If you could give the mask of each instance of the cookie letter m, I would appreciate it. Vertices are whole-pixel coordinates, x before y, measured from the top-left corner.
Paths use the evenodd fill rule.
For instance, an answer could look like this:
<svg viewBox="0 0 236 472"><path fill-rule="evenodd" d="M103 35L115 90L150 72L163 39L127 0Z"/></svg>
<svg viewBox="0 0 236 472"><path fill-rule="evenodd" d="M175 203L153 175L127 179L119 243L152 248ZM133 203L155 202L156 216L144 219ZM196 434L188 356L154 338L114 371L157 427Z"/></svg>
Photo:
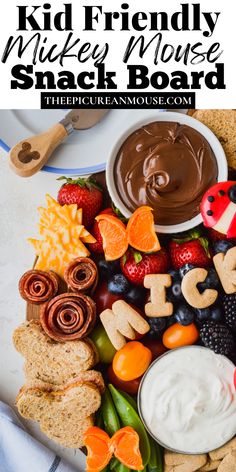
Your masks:
<svg viewBox="0 0 236 472"><path fill-rule="evenodd" d="M143 334L147 333L150 329L149 325L139 313L123 300L119 300L114 302L112 306L112 310L108 309L104 310L100 315L100 319L104 327L111 342L115 348L117 350L121 349L126 343L126 337L130 340L135 340L135 333Z"/></svg>

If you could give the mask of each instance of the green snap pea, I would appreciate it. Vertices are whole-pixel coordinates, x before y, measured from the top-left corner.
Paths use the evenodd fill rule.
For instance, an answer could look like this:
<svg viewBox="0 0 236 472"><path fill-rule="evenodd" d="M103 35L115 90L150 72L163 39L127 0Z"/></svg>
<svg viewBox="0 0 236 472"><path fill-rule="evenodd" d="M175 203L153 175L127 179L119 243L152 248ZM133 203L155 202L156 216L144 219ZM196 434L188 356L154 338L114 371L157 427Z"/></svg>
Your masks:
<svg viewBox="0 0 236 472"><path fill-rule="evenodd" d="M134 398L126 392L122 391L124 390L119 390L119 391L126 399L135 410L137 413L138 411L137 404Z"/></svg>
<svg viewBox="0 0 236 472"><path fill-rule="evenodd" d="M115 471L116 472L128 472L131 470L127 468L124 464L120 463L116 466Z"/></svg>
<svg viewBox="0 0 236 472"><path fill-rule="evenodd" d="M149 438L151 450L150 457L148 465L148 472L163 472L163 450L160 445L155 442L152 438Z"/></svg>
<svg viewBox="0 0 236 472"><path fill-rule="evenodd" d="M100 408L96 414L95 419L95 425L100 428L103 429L104 429L104 425L102 413L101 408Z"/></svg>
<svg viewBox="0 0 236 472"><path fill-rule="evenodd" d="M110 393L108 389L106 389L102 397L102 404L101 408L105 431L107 432L110 437L118 430L120 429L120 423L118 415L116 410Z"/></svg>
<svg viewBox="0 0 236 472"><path fill-rule="evenodd" d="M129 426L133 427L136 432L138 433L140 441L140 450L144 467L148 464L150 457L150 446L149 439L143 424L136 410L127 400L113 385L109 384L109 388L112 398L121 421L124 426Z"/></svg>
<svg viewBox="0 0 236 472"><path fill-rule="evenodd" d="M110 462L109 467L110 465L110 470L116 469L117 467L120 463L115 457L113 457Z"/></svg>

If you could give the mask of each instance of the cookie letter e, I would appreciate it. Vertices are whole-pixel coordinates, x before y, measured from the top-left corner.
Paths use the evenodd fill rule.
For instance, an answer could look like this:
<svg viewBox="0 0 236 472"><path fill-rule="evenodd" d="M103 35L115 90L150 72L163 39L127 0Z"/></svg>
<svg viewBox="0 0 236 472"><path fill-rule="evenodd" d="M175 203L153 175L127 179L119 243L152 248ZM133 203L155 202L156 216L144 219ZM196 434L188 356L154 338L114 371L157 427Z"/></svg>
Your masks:
<svg viewBox="0 0 236 472"><path fill-rule="evenodd" d="M206 308L212 305L216 301L218 294L217 290L211 289L207 289L200 293L197 287L197 284L205 281L208 273L206 269L200 268L195 268L186 273L183 278L181 286L182 291L183 295L186 300L192 307L200 309Z"/></svg>

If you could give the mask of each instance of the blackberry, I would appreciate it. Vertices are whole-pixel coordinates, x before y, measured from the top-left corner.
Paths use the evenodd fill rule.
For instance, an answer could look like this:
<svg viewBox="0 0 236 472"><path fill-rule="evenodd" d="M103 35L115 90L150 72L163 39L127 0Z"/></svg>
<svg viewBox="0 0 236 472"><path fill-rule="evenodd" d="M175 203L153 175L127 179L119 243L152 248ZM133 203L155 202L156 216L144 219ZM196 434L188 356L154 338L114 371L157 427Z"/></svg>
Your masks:
<svg viewBox="0 0 236 472"><path fill-rule="evenodd" d="M236 294L225 294L222 299L222 303L225 319L225 321L229 327L230 326L235 332L236 330Z"/></svg>
<svg viewBox="0 0 236 472"><path fill-rule="evenodd" d="M212 321L206 321L200 329L200 337L204 345L205 346L211 349L218 354L226 355L230 354L233 350L234 346L234 342L232 334L228 326Z"/></svg>

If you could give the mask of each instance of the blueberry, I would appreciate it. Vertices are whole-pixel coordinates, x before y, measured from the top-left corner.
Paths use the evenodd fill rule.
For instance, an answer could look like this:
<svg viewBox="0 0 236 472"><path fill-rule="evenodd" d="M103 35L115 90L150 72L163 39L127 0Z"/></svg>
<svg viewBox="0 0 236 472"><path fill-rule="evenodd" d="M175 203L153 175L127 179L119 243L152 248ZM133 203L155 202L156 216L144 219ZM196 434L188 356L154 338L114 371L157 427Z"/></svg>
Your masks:
<svg viewBox="0 0 236 472"><path fill-rule="evenodd" d="M105 260L100 260L97 265L98 265L99 274L103 279L107 280L114 274L121 272L119 260L109 262Z"/></svg>
<svg viewBox="0 0 236 472"><path fill-rule="evenodd" d="M217 273L214 268L210 268L209 270L208 268L208 274L204 282L198 284L198 289L199 287L200 292L202 292L206 289L213 288L211 289L215 289L219 288L220 282Z"/></svg>
<svg viewBox="0 0 236 472"><path fill-rule="evenodd" d="M169 327L176 323L176 320L175 315L171 315L171 316L166 317L167 327Z"/></svg>
<svg viewBox="0 0 236 472"><path fill-rule="evenodd" d="M195 309L196 317L198 322L199 321L201 323L210 319L211 313L211 312L210 308L206 308L202 309Z"/></svg>
<svg viewBox="0 0 236 472"><path fill-rule="evenodd" d="M148 322L150 326L150 330L148 334L150 338L154 338L161 334L165 330L167 325L166 318L167 317L151 317L153 318L149 318Z"/></svg>
<svg viewBox="0 0 236 472"><path fill-rule="evenodd" d="M180 277L179 272L178 270L172 269L168 271L168 274L171 275L172 279L172 281L176 281L179 280Z"/></svg>
<svg viewBox="0 0 236 472"><path fill-rule="evenodd" d="M179 273L181 278L183 278L186 273L195 268L195 267L197 267L192 264L187 264L189 263L186 264L179 269Z"/></svg>
<svg viewBox="0 0 236 472"><path fill-rule="evenodd" d="M221 321L223 317L222 314L221 308L220 307L216 305L217 306L212 305L214 306L210 307L210 320L214 321L218 322L216 321Z"/></svg>
<svg viewBox="0 0 236 472"><path fill-rule="evenodd" d="M138 306L143 306L145 302L146 298L146 291L140 287L136 286L132 286L126 294L125 298L127 302Z"/></svg>
<svg viewBox="0 0 236 472"><path fill-rule="evenodd" d="M120 295L124 295L129 292L130 286L130 285L128 281L123 274L115 274L109 279L108 284L108 291L113 294Z"/></svg>
<svg viewBox="0 0 236 472"><path fill-rule="evenodd" d="M221 240L216 242L215 242L213 246L214 254L220 253L221 252L225 254L227 251L233 247L234 247L234 245L231 241L227 240Z"/></svg>
<svg viewBox="0 0 236 472"><path fill-rule="evenodd" d="M184 304L181 304L177 309L175 313L175 318L178 323L184 326L186 326L194 322L195 316L194 312L188 306Z"/></svg>
<svg viewBox="0 0 236 472"><path fill-rule="evenodd" d="M167 299L172 302L183 300L183 297L181 287L181 281L180 279L178 280L174 280L171 286L167 290Z"/></svg>

